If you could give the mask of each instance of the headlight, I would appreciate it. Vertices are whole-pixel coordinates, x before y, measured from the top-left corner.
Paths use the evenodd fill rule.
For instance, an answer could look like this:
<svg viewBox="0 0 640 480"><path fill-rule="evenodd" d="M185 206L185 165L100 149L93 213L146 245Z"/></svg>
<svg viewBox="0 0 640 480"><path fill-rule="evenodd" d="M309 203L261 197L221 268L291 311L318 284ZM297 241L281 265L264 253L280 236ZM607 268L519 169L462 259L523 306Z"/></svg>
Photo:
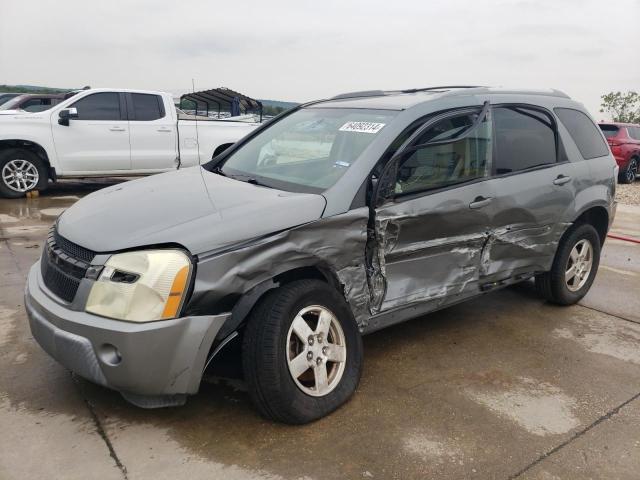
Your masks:
<svg viewBox="0 0 640 480"><path fill-rule="evenodd" d="M110 257L90 292L85 310L90 313L121 320L142 322L174 318L177 316L187 291L192 268L190 259L181 250L143 250L116 254Z"/></svg>

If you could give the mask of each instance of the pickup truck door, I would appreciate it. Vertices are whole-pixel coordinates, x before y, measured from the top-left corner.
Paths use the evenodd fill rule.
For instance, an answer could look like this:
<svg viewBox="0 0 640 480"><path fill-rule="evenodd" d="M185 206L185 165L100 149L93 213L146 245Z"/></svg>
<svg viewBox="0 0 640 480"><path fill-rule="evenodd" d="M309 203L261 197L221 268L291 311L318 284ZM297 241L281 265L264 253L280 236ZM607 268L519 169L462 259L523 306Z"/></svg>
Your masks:
<svg viewBox="0 0 640 480"><path fill-rule="evenodd" d="M53 112L51 120L56 153L63 175L74 174L97 174L103 172L116 173L120 171L129 171L131 167L129 137L129 123L126 117L124 95L116 92L96 92L83 97L67 107L77 109L78 117L71 119L68 126L61 125L57 122L59 109Z"/></svg>
<svg viewBox="0 0 640 480"><path fill-rule="evenodd" d="M168 110L174 106L169 105L165 108L163 97L155 94L128 93L126 94L130 134L131 156L132 170L150 173L171 170L176 168L177 148L177 128L176 121Z"/></svg>

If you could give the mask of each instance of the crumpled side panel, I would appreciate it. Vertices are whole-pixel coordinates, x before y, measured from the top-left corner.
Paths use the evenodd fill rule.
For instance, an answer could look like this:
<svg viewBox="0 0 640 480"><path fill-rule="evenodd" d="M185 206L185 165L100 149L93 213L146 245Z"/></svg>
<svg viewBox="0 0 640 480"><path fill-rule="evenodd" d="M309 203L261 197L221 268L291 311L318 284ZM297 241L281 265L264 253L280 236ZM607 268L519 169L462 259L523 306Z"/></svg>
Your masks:
<svg viewBox="0 0 640 480"><path fill-rule="evenodd" d="M374 222L376 234L370 285L372 295L371 310L372 314L413 303L448 297L465 291L474 283L478 283L480 258L488 236L488 229L478 232L434 238L442 225L428 220L422 212L406 211L398 212L395 207L391 212L378 211ZM411 229L402 235L403 241L398 243L398 239L403 229Z"/></svg>
<svg viewBox="0 0 640 480"><path fill-rule="evenodd" d="M514 224L492 232L488 238L487 243L483 250L481 264L481 275L486 276L493 275L503 271L506 276L509 272L531 264L538 265L538 269L545 270L550 267L560 239L571 223L561 223L554 225L548 225Z"/></svg>
<svg viewBox="0 0 640 480"><path fill-rule="evenodd" d="M365 249L367 237L368 208L364 207L344 214L326 218L266 237L229 251L214 251L199 257L198 272L191 305L216 305L228 298L242 295L257 285L278 275L296 268L313 266L328 269L336 275L359 326L363 327L369 319L369 292L365 261Z"/></svg>

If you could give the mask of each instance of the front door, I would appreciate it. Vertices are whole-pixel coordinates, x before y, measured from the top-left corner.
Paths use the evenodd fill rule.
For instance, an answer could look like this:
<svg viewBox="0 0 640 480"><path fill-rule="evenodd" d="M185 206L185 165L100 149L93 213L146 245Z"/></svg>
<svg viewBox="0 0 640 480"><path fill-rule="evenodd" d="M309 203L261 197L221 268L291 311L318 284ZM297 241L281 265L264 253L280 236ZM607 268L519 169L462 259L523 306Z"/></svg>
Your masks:
<svg viewBox="0 0 640 480"><path fill-rule="evenodd" d="M52 123L52 129L56 153L64 175L75 174L90 174L127 172L131 169L129 135L129 127L125 111L124 100L118 92L100 92L90 94L80 99L69 106L77 109L78 117L71 119L68 127L57 123L57 111L53 112Z"/></svg>
<svg viewBox="0 0 640 480"><path fill-rule="evenodd" d="M391 188L385 187L389 192L387 200L378 196L375 217L375 246L371 261L370 287L375 313L417 302L438 301L477 290L482 253L491 219L491 203L493 195L488 177L492 150L492 125L487 110L478 108L450 114L437 120L430 120L408 140L409 144L391 165L394 172ZM381 182L388 183L389 174L383 174Z"/></svg>

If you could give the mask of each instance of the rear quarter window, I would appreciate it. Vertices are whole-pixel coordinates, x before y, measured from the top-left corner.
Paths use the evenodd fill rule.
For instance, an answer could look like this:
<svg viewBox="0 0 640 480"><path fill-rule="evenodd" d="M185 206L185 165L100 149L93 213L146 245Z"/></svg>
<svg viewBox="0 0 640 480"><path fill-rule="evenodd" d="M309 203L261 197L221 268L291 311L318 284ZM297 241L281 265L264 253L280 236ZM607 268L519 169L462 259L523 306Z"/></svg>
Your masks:
<svg viewBox="0 0 640 480"><path fill-rule="evenodd" d="M610 125L603 124L599 125L603 133L606 138L613 138L617 136L619 132L619 127L614 125Z"/></svg>
<svg viewBox="0 0 640 480"><path fill-rule="evenodd" d="M608 155L609 150L598 129L591 119L581 111L567 108L556 108L554 111L574 141L584 159L592 159Z"/></svg>

